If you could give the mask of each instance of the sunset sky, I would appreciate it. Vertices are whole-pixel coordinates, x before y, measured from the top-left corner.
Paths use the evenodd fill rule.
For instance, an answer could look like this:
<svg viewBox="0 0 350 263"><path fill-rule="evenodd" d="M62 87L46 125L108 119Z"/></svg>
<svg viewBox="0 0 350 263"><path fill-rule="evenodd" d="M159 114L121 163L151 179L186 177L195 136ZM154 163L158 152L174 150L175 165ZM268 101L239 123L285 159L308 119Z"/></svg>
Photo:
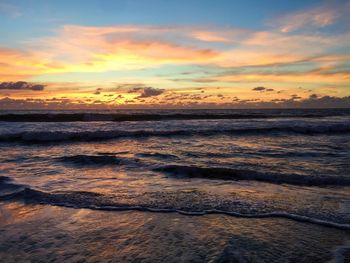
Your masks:
<svg viewBox="0 0 350 263"><path fill-rule="evenodd" d="M285 107L350 106L350 22L350 1L281 1L181 0L172 1L156 0L72 1L28 0L18 1L0 0L0 109L55 108L121 108L164 107Z"/></svg>

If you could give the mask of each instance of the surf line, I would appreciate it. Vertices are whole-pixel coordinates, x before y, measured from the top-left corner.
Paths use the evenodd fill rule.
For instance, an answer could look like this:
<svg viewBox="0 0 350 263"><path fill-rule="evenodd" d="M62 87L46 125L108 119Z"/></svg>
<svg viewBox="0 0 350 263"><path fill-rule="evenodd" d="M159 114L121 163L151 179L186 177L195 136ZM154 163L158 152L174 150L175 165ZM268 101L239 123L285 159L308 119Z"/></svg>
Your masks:
<svg viewBox="0 0 350 263"><path fill-rule="evenodd" d="M343 224L309 217L300 215L283 212L274 212L255 214L246 214L237 212L233 212L214 209L199 211L188 211L176 209L168 208L155 208L140 206L107 206L85 205L76 205L68 203L49 203L51 205L71 208L78 209L86 209L106 211L137 211L141 212L162 213L176 213L181 215L190 216L202 216L214 214L221 215L225 215L235 217L255 219L264 218L282 218L300 222L315 224L327 227L350 231L350 224ZM48 203L43 202L38 203L46 206Z"/></svg>

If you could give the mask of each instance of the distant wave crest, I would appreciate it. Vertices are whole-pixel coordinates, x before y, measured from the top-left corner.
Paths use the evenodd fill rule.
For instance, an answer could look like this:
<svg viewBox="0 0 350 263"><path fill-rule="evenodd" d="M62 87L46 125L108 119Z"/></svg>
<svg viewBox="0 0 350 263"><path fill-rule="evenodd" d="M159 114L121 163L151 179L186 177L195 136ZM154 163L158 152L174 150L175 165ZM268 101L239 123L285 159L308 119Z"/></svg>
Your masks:
<svg viewBox="0 0 350 263"><path fill-rule="evenodd" d="M112 130L78 131L28 131L13 133L0 134L0 142L37 142L42 143L46 142L93 141L107 140L121 138L163 137L178 136L213 136L222 134L223 135L254 135L276 133L290 133L307 135L324 134L339 134L350 133L350 123L339 123L335 124L305 125L292 125L260 127L248 127L240 128L220 129L220 127L213 129L186 129L164 130Z"/></svg>
<svg viewBox="0 0 350 263"><path fill-rule="evenodd" d="M255 111L227 112L213 112L202 110L204 111L177 113L132 113L129 114L125 113L18 113L0 114L0 121L15 122L70 122L109 121L115 122L132 121L153 121L176 120L209 120L230 119L234 120L241 119L256 119L279 118L317 118L335 116L346 116L350 115L350 111L345 110L313 111L286 111L282 112L276 111Z"/></svg>

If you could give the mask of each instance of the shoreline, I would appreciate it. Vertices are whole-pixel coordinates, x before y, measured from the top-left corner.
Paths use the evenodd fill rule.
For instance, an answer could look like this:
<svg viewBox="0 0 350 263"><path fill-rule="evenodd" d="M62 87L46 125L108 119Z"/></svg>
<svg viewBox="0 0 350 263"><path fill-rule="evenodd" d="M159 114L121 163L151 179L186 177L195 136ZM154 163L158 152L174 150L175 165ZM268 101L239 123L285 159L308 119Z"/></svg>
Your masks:
<svg viewBox="0 0 350 263"><path fill-rule="evenodd" d="M270 218L250 219L230 217L223 215L208 215L201 217L196 216L192 217L171 213L146 213L138 211L123 211L116 213L109 211L99 211L87 209L76 209L46 205L35 205L25 204L18 202L0 202L0 252L1 257L10 262L20 261L26 259L35 261L43 258L61 261L75 262L83 258L90 262L98 260L116 262L130 262L136 259L146 262L156 261L185 262L189 260L223 262L227 259L255 260L267 257L271 260L280 258L280 248L286 251L294 249L294 253L286 254L282 257L287 261L290 255L295 260L298 255L295 250L302 251L300 261L321 259L329 261L343 256L348 256L348 248L344 249L344 244L350 240L350 233L339 230L315 225L301 223L279 218Z"/></svg>

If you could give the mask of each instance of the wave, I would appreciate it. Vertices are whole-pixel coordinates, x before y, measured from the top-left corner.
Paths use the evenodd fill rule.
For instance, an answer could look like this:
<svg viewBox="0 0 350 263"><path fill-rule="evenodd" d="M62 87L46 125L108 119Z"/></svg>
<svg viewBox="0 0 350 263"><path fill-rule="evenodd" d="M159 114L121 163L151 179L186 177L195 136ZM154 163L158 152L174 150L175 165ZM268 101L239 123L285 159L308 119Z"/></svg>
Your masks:
<svg viewBox="0 0 350 263"><path fill-rule="evenodd" d="M221 112L199 111L195 113L191 112L187 113L136 113L132 114L114 113L20 113L0 114L0 121L15 122L76 122L105 121L119 122L130 121L153 121L176 120L206 120L213 119L211 120L230 119L257 119L280 118L317 118L337 116L346 116L350 115L350 112L346 111L347 110L330 112L324 111L318 111L314 112L305 110L307 111L287 111L283 112L271 111L249 111L237 113Z"/></svg>
<svg viewBox="0 0 350 263"><path fill-rule="evenodd" d="M148 158L152 158L164 160L172 160L179 159L179 157L175 155L171 154L167 154L161 153L151 152L153 153L140 153L136 154L137 157Z"/></svg>
<svg viewBox="0 0 350 263"><path fill-rule="evenodd" d="M201 178L217 180L250 180L278 184L287 184L303 186L346 186L350 185L350 177L338 176L311 176L296 174L267 173L248 170L236 169L217 167L202 167L194 166L172 165L168 165L155 168L154 171L194 178Z"/></svg>
<svg viewBox="0 0 350 263"><path fill-rule="evenodd" d="M0 176L0 185L7 182L11 180L9 177L5 176Z"/></svg>
<svg viewBox="0 0 350 263"><path fill-rule="evenodd" d="M19 191L5 195L0 195L0 200L20 200L30 204L39 204L60 206L72 208L81 208L97 210L114 211L137 211L146 212L169 213L176 213L188 216L201 216L213 214L219 214L237 217L250 218L283 218L301 222L305 222L345 230L350 230L350 224L334 222L324 219L315 218L304 215L295 214L281 211L263 212L256 212L250 213L235 211L223 210L214 208L210 209L195 209L195 210L176 208L168 204L164 206L156 206L141 204L139 205L118 203L111 201L103 195L98 193L78 191L74 192L62 192L50 193L36 190L29 188L25 188Z"/></svg>
<svg viewBox="0 0 350 263"><path fill-rule="evenodd" d="M76 165L80 165L84 166L88 165L92 165L96 166L96 165L100 166L109 165L120 165L128 163L128 160L127 160L123 158L117 157L111 154L95 155L86 155L80 154L82 155L77 155L58 157L55 159L57 160L64 163L68 163Z"/></svg>
<svg viewBox="0 0 350 263"><path fill-rule="evenodd" d="M29 131L14 133L0 134L0 142L36 142L41 143L48 142L81 141L95 141L108 140L120 138L166 137L175 136L200 136L229 135L255 135L277 133L299 134L306 135L329 134L343 134L350 133L350 123L344 124L328 124L313 126L302 126L290 125L286 126L245 128L223 129L218 128L212 129L202 129L156 130L136 130L132 131L112 130L82 131Z"/></svg>
<svg viewBox="0 0 350 263"><path fill-rule="evenodd" d="M0 200L3 200L16 195L19 193L21 193L25 188L25 186L23 185L12 183L11 179L8 177L4 176L0 176Z"/></svg>

